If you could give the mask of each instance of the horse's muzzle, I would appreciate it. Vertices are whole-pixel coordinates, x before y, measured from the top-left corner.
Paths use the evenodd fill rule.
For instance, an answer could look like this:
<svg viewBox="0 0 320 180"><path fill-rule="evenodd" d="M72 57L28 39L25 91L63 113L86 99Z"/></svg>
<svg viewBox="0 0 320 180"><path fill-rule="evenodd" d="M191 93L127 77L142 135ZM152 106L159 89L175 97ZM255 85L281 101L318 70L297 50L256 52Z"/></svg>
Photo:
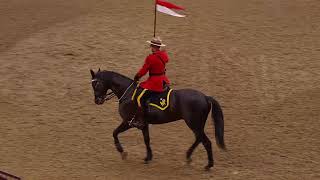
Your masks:
<svg viewBox="0 0 320 180"><path fill-rule="evenodd" d="M95 98L95 102L97 105L101 105L105 102L105 98L97 97Z"/></svg>

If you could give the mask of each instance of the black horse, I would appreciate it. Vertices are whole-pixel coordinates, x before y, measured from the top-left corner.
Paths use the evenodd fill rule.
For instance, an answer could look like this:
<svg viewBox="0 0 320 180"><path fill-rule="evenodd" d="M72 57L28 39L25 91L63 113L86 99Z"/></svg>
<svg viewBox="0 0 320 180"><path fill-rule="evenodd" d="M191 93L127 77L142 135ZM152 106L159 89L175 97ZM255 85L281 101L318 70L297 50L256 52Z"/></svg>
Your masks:
<svg viewBox="0 0 320 180"><path fill-rule="evenodd" d="M173 90L170 96L169 108L165 111L158 110L148 117L154 117L146 119L147 125L142 130L147 152L147 155L144 162L147 163L152 159L152 151L150 146L149 129L148 124L161 124L176 121L182 119L186 122L187 126L193 131L196 140L188 150L186 156L188 162L191 162L191 155L200 142L203 144L206 150L208 158L208 165L204 168L210 169L214 164L211 142L205 133L204 129L209 112L212 106L212 117L214 121L215 133L216 140L218 147L225 150L226 149L224 141L224 122L222 110L218 102L213 98L193 89L183 89L179 90ZM119 113L123 121L113 132L114 142L117 149L121 154L123 159L128 155L123 149L118 138L118 134L123 132L131 128L129 123L135 114L136 105L131 99L133 93L137 86L137 83L133 81L133 80L118 73L109 71L99 71L96 73L90 69L92 77L92 86L94 91L95 101L96 104L100 105L114 96L117 96L119 100ZM110 88L111 92L107 93Z"/></svg>

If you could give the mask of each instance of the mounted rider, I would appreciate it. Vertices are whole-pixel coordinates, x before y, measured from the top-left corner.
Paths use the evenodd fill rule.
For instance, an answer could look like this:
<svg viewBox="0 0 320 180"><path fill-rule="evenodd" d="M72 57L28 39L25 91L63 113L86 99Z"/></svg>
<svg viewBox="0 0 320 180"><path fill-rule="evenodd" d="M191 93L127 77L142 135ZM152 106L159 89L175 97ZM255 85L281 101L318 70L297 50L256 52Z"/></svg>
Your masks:
<svg viewBox="0 0 320 180"><path fill-rule="evenodd" d="M142 67L135 76L134 79L135 81L139 81L139 79L149 72L149 76L147 80L144 81L139 84L139 88L142 88L142 90L137 103L138 108L132 124L135 126L144 125L144 121L143 118L145 114L145 110L147 105L145 103L146 100L156 93L160 93L164 91L165 86L167 86L171 83L166 75L166 65L169 61L169 59L166 51L160 48L166 46L161 40L158 36L158 38L154 38L150 41L146 42L150 44L150 46L152 53L147 56L144 63Z"/></svg>

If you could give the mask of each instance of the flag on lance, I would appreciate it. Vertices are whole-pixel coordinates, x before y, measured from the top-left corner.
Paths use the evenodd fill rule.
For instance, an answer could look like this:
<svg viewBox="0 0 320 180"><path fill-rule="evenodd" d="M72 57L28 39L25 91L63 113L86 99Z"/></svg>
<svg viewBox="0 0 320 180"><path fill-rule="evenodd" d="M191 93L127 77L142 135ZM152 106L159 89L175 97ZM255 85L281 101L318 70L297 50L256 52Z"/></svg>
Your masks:
<svg viewBox="0 0 320 180"><path fill-rule="evenodd" d="M162 13L164 13L172 16L179 17L185 17L185 15L181 14L178 13L173 10L183 10L185 9L181 7L176 5L163 0L155 0L154 17L154 38L156 34L157 14L156 12L158 11Z"/></svg>
<svg viewBox="0 0 320 180"><path fill-rule="evenodd" d="M183 10L185 9L181 7L166 1L162 0L156 0L156 10L162 13L164 13L172 16L179 17L185 17L185 15L180 14L174 11L175 10Z"/></svg>

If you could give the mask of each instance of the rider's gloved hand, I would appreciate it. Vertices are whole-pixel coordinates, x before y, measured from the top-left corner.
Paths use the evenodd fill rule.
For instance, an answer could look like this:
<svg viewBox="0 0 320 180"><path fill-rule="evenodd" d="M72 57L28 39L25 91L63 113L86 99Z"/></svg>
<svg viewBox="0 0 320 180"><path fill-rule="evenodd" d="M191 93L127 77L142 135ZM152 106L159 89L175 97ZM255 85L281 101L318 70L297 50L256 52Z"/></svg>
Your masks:
<svg viewBox="0 0 320 180"><path fill-rule="evenodd" d="M137 73L134 78L134 81L138 82L140 78Z"/></svg>

